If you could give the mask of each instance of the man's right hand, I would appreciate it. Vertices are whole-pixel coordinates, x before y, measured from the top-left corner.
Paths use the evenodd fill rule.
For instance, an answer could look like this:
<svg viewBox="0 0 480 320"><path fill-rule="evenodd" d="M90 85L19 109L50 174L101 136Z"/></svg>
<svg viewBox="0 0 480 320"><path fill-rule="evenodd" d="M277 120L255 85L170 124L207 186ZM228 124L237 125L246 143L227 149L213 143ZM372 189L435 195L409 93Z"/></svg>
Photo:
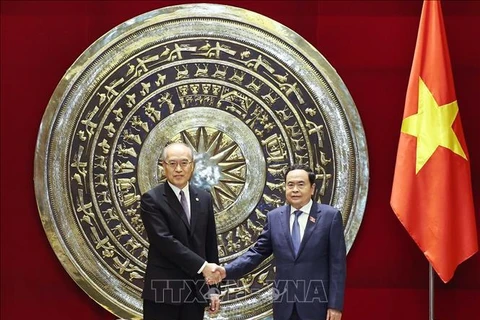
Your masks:
<svg viewBox="0 0 480 320"><path fill-rule="evenodd" d="M206 282L210 285L219 283L222 279L219 273L217 272L216 271L219 266L217 264L213 263L207 263L207 264L202 271L202 273L204 277Z"/></svg>
<svg viewBox="0 0 480 320"><path fill-rule="evenodd" d="M215 269L215 273L219 275L222 281L226 276L226 270L225 268L221 266L217 266L216 271Z"/></svg>
<svg viewBox="0 0 480 320"><path fill-rule="evenodd" d="M207 263L207 264L203 270L202 273L207 283L210 285L216 284L220 282L226 277L226 273L225 268L218 265L214 263Z"/></svg>

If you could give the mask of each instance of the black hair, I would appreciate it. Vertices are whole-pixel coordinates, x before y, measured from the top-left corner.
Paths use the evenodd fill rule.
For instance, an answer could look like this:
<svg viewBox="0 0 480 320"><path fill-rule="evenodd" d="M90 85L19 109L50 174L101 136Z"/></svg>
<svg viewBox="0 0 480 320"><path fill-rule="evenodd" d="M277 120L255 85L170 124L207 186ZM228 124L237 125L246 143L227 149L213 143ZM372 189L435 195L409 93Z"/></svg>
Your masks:
<svg viewBox="0 0 480 320"><path fill-rule="evenodd" d="M289 172L293 170L303 170L307 172L308 174L308 178L311 185L314 185L316 176L312 169L308 166L303 164L294 164L288 168L285 174L285 181L286 183L286 179Z"/></svg>

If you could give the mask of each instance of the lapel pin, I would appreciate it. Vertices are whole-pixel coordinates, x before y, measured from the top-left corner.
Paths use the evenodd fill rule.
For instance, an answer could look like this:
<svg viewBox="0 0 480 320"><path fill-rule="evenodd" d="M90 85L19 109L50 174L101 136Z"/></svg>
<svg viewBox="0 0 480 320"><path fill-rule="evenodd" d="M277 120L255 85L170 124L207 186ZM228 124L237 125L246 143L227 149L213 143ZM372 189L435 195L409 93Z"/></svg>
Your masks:
<svg viewBox="0 0 480 320"><path fill-rule="evenodd" d="M314 217L310 216L309 219L313 224L314 222L315 224L316 220Z"/></svg>
<svg viewBox="0 0 480 320"><path fill-rule="evenodd" d="M195 198L195 199L198 203L199 199L199 198Z"/></svg>

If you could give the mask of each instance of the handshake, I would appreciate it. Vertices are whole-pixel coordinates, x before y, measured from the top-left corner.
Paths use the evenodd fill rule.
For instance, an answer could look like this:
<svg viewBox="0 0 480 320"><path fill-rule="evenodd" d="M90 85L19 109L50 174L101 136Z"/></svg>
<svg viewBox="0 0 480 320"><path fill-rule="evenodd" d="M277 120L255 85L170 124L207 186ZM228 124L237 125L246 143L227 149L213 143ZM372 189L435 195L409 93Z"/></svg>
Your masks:
<svg viewBox="0 0 480 320"><path fill-rule="evenodd" d="M225 268L214 263L207 263L202 272L203 275L208 285L213 285L218 283L222 281L226 276L226 272Z"/></svg>

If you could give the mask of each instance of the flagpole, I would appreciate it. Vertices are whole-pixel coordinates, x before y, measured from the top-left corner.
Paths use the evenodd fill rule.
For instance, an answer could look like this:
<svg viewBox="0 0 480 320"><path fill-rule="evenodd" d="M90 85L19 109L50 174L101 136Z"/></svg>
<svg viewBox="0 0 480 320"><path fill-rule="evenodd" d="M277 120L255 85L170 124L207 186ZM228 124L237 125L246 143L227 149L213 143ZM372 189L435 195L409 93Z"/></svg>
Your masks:
<svg viewBox="0 0 480 320"><path fill-rule="evenodd" d="M434 275L432 266L429 262L429 320L434 320Z"/></svg>

